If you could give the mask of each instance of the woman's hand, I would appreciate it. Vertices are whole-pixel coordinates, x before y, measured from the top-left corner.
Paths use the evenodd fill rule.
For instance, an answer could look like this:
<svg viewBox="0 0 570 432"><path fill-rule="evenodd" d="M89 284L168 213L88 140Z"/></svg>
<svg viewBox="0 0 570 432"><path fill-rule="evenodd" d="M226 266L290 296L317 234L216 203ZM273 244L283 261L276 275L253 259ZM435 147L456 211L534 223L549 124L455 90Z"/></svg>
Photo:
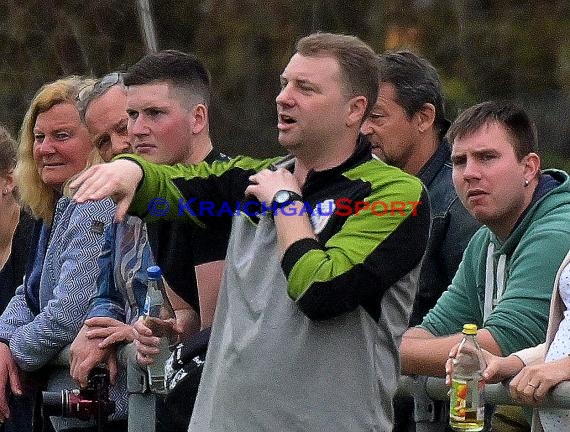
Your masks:
<svg viewBox="0 0 570 432"><path fill-rule="evenodd" d="M541 403L548 392L555 386L561 382L570 379L570 357L566 357L556 361L528 366L524 367L513 379L510 384L510 393L513 398L523 403L532 405Z"/></svg>
<svg viewBox="0 0 570 432"><path fill-rule="evenodd" d="M7 396L10 390L17 395L22 395L21 385L19 375L19 370L13 358L9 348L5 343L0 343L0 422L2 422L9 417L10 413Z"/></svg>

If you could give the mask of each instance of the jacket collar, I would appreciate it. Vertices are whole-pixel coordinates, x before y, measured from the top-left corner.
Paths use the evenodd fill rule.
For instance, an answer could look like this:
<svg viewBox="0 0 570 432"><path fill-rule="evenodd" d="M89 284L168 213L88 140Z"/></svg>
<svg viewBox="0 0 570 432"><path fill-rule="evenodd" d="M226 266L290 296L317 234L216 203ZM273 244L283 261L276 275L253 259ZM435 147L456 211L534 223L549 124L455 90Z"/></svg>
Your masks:
<svg viewBox="0 0 570 432"><path fill-rule="evenodd" d="M440 143L436 151L428 161L424 165L420 170L417 175L424 185L428 186L434 179L441 170L444 164L450 161L451 151L450 147L447 140L443 139Z"/></svg>
<svg viewBox="0 0 570 432"><path fill-rule="evenodd" d="M337 177L348 170L365 162L372 158L371 148L371 144L365 136L360 134L357 140L355 149L351 156L343 162L335 167L321 171L309 170L303 189L303 196L312 195L310 194L321 189L328 184L330 184L331 180Z"/></svg>

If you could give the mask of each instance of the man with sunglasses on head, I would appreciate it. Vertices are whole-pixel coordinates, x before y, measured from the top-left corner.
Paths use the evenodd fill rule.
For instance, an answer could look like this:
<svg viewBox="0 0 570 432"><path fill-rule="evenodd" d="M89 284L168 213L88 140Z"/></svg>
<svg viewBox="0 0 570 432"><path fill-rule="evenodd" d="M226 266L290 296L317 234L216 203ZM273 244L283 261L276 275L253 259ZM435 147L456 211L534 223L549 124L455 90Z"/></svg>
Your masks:
<svg viewBox="0 0 570 432"><path fill-rule="evenodd" d="M176 313L178 329L187 336L210 325L217 296L227 244L228 231L205 235L201 229L179 222L158 221L146 225L138 218L130 217L122 223L113 225L107 234L106 244L99 261L101 271L98 295L92 299L86 322L71 347L71 375L82 385L86 385L89 371L102 360L108 363L113 381L124 396L120 403L126 402L124 371L117 377L116 344L132 341L133 332L130 325L142 312L146 291L146 268L156 262L162 268L170 287L169 296ZM84 118L102 157L107 161L117 154L134 151L149 161L168 164L183 163L194 164L205 160L212 162L226 157L213 149L209 133L210 78L207 69L195 56L171 50L147 55L126 71L123 77L113 80L111 74L101 79L85 96L82 107ZM168 424L167 429L174 430L174 426Z"/></svg>
<svg viewBox="0 0 570 432"><path fill-rule="evenodd" d="M126 111L126 88L123 82L123 75L119 72L113 72L106 75L94 84L80 91L78 95L80 114L90 134L92 141L105 162L109 162L114 156L124 153L132 153L132 147L128 136L127 127L128 117Z"/></svg>
<svg viewBox="0 0 570 432"><path fill-rule="evenodd" d="M103 161L108 163L115 155L132 152L127 130L126 91L121 72L112 72L81 89L77 96L77 101L80 118L87 128L90 138ZM111 373L112 383L116 385L117 364L110 350L99 350L97 346L98 340L89 341L86 336L87 327L83 326L71 347L70 370L72 377L77 378L78 365L84 366L87 374L100 362L107 362ZM106 280L115 278L115 274L112 267L107 267L101 263L105 262L103 257L110 256L115 247L120 248L124 237L117 234L120 230L130 231L132 225L142 226L143 222L137 218L133 217L124 223L111 225L105 232L105 243L99 260L100 274L98 281L99 290ZM126 419L127 409L127 396L124 375L117 385L110 386L110 397L116 404L116 413L115 418ZM117 286L133 283L127 275L127 270L116 275ZM126 423L114 421L107 425L114 430L119 431L126 430ZM118 336L118 328L123 329L123 340L128 340L129 327L121 323L123 327L115 326L115 332ZM88 431L89 424L80 425L78 421L78 429ZM82 387L87 386L87 375L79 381ZM149 248L145 256L151 256ZM129 237L137 239L138 235ZM135 246L128 248L137 250ZM131 266L123 268L130 270Z"/></svg>

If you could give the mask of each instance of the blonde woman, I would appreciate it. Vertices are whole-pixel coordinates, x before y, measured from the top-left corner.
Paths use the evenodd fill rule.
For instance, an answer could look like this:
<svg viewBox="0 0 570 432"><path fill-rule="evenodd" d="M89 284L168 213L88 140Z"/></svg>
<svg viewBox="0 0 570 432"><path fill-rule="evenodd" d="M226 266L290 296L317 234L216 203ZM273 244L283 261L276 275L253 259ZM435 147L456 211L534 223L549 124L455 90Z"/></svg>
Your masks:
<svg viewBox="0 0 570 432"><path fill-rule="evenodd" d="M53 359L61 349L72 342L82 324L90 296L94 293L98 271L97 259L104 240L103 231L112 221L114 206L110 200L78 206L62 193L67 181L86 167L93 150L87 129L80 120L76 102L78 92L92 81L73 76L44 85L34 97L24 119L21 129L17 164L15 173L22 200L41 223L35 233L35 252L24 284L18 287L14 296L0 317L0 356L0 393L0 421L10 415L7 398L10 391L17 395L23 393L18 371L38 371ZM66 369L48 373L47 389L53 391L75 387ZM52 423L57 431L70 427L89 426L86 422L52 417Z"/></svg>

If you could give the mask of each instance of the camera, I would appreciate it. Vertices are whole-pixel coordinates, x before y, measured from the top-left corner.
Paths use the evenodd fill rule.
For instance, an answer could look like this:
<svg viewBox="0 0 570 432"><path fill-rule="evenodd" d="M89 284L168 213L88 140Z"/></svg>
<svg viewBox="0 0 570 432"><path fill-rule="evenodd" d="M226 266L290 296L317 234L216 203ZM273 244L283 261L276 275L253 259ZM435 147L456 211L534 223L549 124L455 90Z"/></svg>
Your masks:
<svg viewBox="0 0 570 432"><path fill-rule="evenodd" d="M87 420L94 418L99 425L105 423L109 415L115 411L115 402L109 399L109 385L110 383L109 372L105 365L97 365L90 373L88 379L88 384L85 388L69 390L65 389L60 392L42 392L42 410L44 418L48 416L53 416L75 418L82 420Z"/></svg>

